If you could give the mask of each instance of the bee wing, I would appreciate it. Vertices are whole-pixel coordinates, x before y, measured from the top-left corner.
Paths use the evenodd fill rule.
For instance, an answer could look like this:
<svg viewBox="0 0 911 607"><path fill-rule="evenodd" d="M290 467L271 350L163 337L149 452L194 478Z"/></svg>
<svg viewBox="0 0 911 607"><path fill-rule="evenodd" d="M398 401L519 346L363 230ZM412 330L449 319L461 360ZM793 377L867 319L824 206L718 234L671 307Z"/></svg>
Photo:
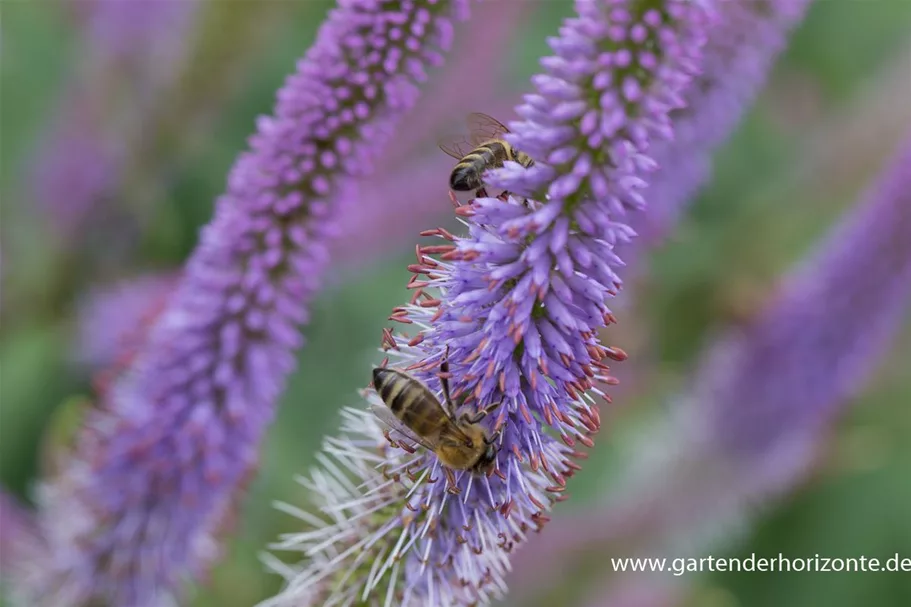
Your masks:
<svg viewBox="0 0 911 607"><path fill-rule="evenodd" d="M452 157L460 160L470 153L476 146L470 140L468 135L462 134L451 134L438 139L437 143L441 150Z"/></svg>
<svg viewBox="0 0 911 607"><path fill-rule="evenodd" d="M391 429L402 435L409 440L421 445L431 451L435 451L436 445L425 439L419 436L398 419L388 407L371 403L370 408L371 412L382 422Z"/></svg>
<svg viewBox="0 0 911 607"><path fill-rule="evenodd" d="M482 113L470 113L467 118L467 123L469 130L469 138L474 147L491 140L501 138L503 134L508 133L509 129L504 125L490 116Z"/></svg>

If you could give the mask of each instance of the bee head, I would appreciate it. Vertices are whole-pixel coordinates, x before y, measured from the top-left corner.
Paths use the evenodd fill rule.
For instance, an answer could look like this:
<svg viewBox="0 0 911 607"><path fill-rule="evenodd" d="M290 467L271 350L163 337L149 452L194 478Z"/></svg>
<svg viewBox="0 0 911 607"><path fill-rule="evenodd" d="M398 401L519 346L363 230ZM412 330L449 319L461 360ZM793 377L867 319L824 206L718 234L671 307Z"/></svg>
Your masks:
<svg viewBox="0 0 911 607"><path fill-rule="evenodd" d="M499 449L495 443L488 444L478 460L475 466L476 469L481 472L488 473L495 465L497 456Z"/></svg>

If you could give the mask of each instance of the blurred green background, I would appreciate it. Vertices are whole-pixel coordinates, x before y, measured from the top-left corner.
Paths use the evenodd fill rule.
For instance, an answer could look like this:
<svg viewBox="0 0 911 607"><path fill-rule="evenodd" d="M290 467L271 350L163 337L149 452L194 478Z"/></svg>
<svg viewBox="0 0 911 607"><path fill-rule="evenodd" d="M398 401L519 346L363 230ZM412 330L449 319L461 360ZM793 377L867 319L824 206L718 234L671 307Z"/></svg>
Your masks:
<svg viewBox="0 0 911 607"><path fill-rule="evenodd" d="M2 214L3 309L0 313L0 446L0 478L6 488L26 499L37 475L41 436L55 408L72 395L90 394L91 370L74 363L75 305L88 288L148 271L177 268L191 251L236 154L243 149L256 115L270 112L276 88L308 46L330 3L324 1L234 2L202 1L176 85L153 108L139 153L134 151L111 212L137 234L114 252L106 244L112 230L102 217L73 243L59 243L29 196L27 180L39 141L87 50L77 17L63 2L2 2ZM668 396L683 388L699 351L712 334L744 319L760 305L776 276L801 257L855 199L911 123L911 5L907 0L828 0L816 2L753 110L718 158L715 177L667 242L643 259L625 296L628 302L609 341L630 351L611 424L557 515L570 515L610 491L610 471L623 466L616 449ZM406 268L415 240L399 243L386 257L367 254L341 267L313 308L307 343L264 447L261 468L248 493L226 559L192 601L195 606L247 606L277 590L278 578L264 574L256 554L280 533L294 529L295 521L272 510L273 499L304 503L305 495L292 479L311 465L322 435L335 431L339 406L356 403L390 309L406 299ZM784 503L757 513L757 527L729 553L890 557L897 550L911 556L911 380L911 326L906 326L896 349L832 434L824 465ZM687 604L713 607L911 605L911 574L792 574L779 576L740 573L689 577L695 585ZM511 53L502 58L503 98L520 93L571 3L560 0L524 0L530 9L521 28L509 33ZM444 189L439 193L440 217L425 228L448 221ZM408 158L416 158L434 143L429 137ZM191 116L199 127L188 132L181 119Z"/></svg>

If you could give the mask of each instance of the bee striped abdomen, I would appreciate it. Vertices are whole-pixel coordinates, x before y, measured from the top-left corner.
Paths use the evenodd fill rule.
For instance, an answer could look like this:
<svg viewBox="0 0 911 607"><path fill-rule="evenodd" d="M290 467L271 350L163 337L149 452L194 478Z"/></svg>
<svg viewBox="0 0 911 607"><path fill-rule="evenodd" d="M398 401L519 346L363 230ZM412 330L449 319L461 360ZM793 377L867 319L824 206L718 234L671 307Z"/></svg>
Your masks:
<svg viewBox="0 0 911 607"><path fill-rule="evenodd" d="M438 401L430 391L421 383L400 372L390 369L377 369L374 374L374 384L380 396L396 417L405 425L421 436L431 436L437 433L446 416Z"/></svg>
<svg viewBox="0 0 911 607"><path fill-rule="evenodd" d="M512 160L513 156L510 146L501 140L492 140L477 147L464 157L454 168L450 177L450 188L457 191L466 191L480 188L482 184L481 176L485 170L501 166L507 160Z"/></svg>
<svg viewBox="0 0 911 607"><path fill-rule="evenodd" d="M428 438L432 438L438 435L441 428L445 425L448 420L435 398L433 401L419 403L415 403L403 410L399 416L402 421L420 435Z"/></svg>

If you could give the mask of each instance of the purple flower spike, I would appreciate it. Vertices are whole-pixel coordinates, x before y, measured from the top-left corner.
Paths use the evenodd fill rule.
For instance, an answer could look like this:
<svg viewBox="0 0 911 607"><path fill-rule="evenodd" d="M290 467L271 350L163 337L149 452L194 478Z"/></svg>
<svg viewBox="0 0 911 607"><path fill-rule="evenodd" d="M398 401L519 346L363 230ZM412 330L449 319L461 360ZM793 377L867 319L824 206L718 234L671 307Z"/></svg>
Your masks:
<svg viewBox="0 0 911 607"><path fill-rule="evenodd" d="M230 516L240 486L257 462L260 442L302 340L298 327L307 320L307 304L320 285L327 260L326 242L335 231L337 208L352 199L351 178L364 174L400 116L412 105L426 67L438 64L450 42L453 18L463 16L468 5L463 0L343 0L319 31L317 41L279 92L274 116L260 118L248 152L240 157L229 176L227 193L219 199L214 220L202 231L200 243L132 368L113 383L81 439L76 459L60 478L43 489L42 524L50 545L41 582L31 587L30 605L71 606L97 602L132 607L151 607L177 602L184 582L201 577L218 553L215 534Z"/></svg>
<svg viewBox="0 0 911 607"><path fill-rule="evenodd" d="M365 418L363 430L345 428L344 438L327 441L322 463L309 481L322 516L287 507L312 529L285 538L272 548L302 552L308 558L299 568L271 562L289 580L285 590L266 604L273 607L374 605L439 606L482 604L503 596L512 551L546 523L552 503L562 500L567 478L573 475L600 425L598 402L613 379L605 362L626 358L622 351L600 344L598 331L614 320L605 302L621 286L613 246L634 236L616 216L642 204L643 176L655 166L647 154L652 141L671 135L669 112L681 106L683 92L697 70L710 13L698 2L670 0L645 10L636 2L578 1L578 17L568 21L550 43L556 54L541 61L547 71L533 80L537 89L517 111L525 120L513 125L512 143L536 160L529 170L514 162L484 177L489 187L510 191L496 198L479 198L457 209L469 232L459 239L441 229L423 233L443 238L444 245L418 247L410 304L394 310L391 319L415 327L417 335L385 333L384 342L393 366L412 374L441 396L440 365L448 358L450 383L460 413L490 412L480 421L496 449L496 459L491 474L444 468L435 454L394 433L382 442L377 420ZM374 391L366 395L373 406L385 406Z"/></svg>
<svg viewBox="0 0 911 607"><path fill-rule="evenodd" d="M528 96L517 111L524 120L512 124L511 143L535 158L536 164L526 171L514 162L488 176L488 183L548 204L515 227L526 233L546 229L561 211L584 231L613 242L618 234L612 219L626 210L643 207L642 189L647 185L643 177L657 167L649 151L653 144L671 138L671 113L684 107L684 94L700 62L709 16L699 2L667 1L661 10L640 8L635 2L599 2L577 1L579 17L564 24L560 37L550 40L557 55L541 60L546 72L532 79L538 92Z"/></svg>
<svg viewBox="0 0 911 607"><path fill-rule="evenodd" d="M704 379L696 399L705 396L717 406L709 415L725 450L746 457L761 455L784 443L810 444L843 404L856 394L886 351L907 310L911 289L911 167L911 135L885 174L815 255L783 284L778 299L743 333L717 344L706 366L714 371ZM755 381L774 376L775 381Z"/></svg>

